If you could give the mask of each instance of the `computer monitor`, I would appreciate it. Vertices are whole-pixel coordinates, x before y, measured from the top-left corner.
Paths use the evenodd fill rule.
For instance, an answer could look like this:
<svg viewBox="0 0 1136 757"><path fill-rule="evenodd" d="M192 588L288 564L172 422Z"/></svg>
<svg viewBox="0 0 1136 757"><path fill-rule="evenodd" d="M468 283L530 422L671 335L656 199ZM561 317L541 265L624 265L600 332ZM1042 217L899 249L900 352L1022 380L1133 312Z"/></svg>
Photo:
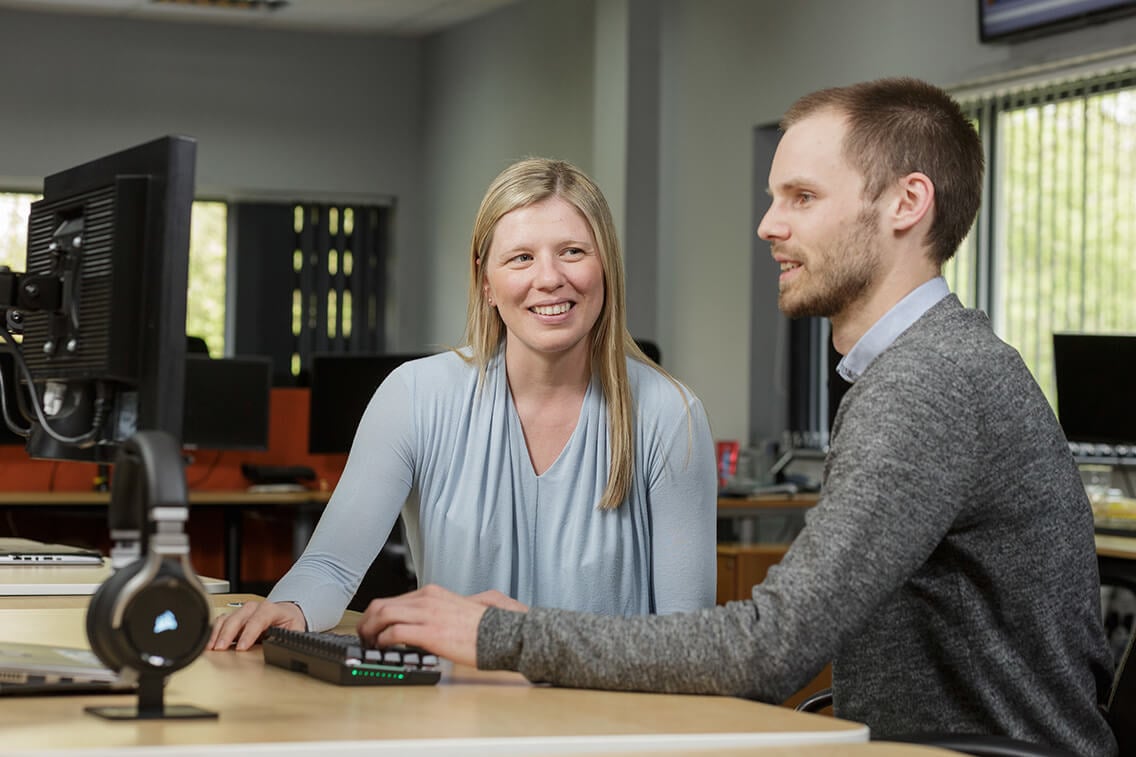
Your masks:
<svg viewBox="0 0 1136 757"><path fill-rule="evenodd" d="M267 357L237 357L213 359L204 354L188 354L186 360L183 429L183 447L222 450L264 450L268 449L272 361Z"/></svg>
<svg viewBox="0 0 1136 757"><path fill-rule="evenodd" d="M1053 333L1057 412L1060 423L1068 440L1072 442L1119 445L1136 443L1136 395L1132 378L1136 371L1136 335L1073 333Z"/></svg>
<svg viewBox="0 0 1136 757"><path fill-rule="evenodd" d="M310 369L310 403L309 452L313 454L340 454L349 452L359 422L376 389L391 372L404 362L427 356L423 354L317 354L312 357Z"/></svg>
<svg viewBox="0 0 1136 757"><path fill-rule="evenodd" d="M5 382L20 381L32 399L9 417L27 439L26 449L32 457L112 462L118 446L138 430L162 430L180 441L182 428L188 252L191 212L194 191L196 144L191 138L168 136L46 176L41 200L33 203L29 219L26 272L0 272L0 307L8 333L3 339L17 366ZM23 332L22 342L17 347L10 333Z"/></svg>

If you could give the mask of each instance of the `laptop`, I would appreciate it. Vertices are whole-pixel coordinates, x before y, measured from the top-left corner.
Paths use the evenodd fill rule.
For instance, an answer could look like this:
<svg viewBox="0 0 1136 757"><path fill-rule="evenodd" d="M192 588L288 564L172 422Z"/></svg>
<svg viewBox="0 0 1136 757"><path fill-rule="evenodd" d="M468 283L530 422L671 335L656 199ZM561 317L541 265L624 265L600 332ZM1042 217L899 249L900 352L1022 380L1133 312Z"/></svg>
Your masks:
<svg viewBox="0 0 1136 757"><path fill-rule="evenodd" d="M87 649L18 642L0 642L0 695L115 693L128 693L135 690L136 682L105 667L92 651Z"/></svg>
<svg viewBox="0 0 1136 757"><path fill-rule="evenodd" d="M91 549L67 545L45 543L32 540L12 537L2 537L0 541L0 566L13 565L69 565L78 566L82 565L99 566L103 565L103 557L99 551Z"/></svg>

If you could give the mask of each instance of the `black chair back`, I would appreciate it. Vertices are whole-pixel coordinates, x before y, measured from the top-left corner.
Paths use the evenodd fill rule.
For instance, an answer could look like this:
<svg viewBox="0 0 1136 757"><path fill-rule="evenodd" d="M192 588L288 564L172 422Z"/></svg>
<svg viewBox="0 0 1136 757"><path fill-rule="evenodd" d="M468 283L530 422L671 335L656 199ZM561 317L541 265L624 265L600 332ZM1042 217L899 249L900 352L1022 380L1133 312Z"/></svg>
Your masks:
<svg viewBox="0 0 1136 757"><path fill-rule="evenodd" d="M1118 743L1120 755L1136 755L1136 661L1132 658L1136 657L1136 628L1134 628L1126 648L1119 661L1108 703L1106 716Z"/></svg>

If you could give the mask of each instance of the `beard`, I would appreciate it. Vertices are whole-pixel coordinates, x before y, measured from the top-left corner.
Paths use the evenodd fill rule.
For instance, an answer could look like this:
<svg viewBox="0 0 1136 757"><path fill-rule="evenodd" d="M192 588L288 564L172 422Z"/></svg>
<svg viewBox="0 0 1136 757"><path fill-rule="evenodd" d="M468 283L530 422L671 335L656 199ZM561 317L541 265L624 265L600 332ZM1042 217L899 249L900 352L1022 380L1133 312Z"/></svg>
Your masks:
<svg viewBox="0 0 1136 757"><path fill-rule="evenodd" d="M852 227L828 244L815 251L801 263L808 263L810 258L820 266L815 271L804 265L806 276L779 291L778 305L783 314L791 318L812 316L830 318L843 312L865 292L874 281L880 266L880 254L877 245L878 222L874 207L868 206L859 213Z"/></svg>

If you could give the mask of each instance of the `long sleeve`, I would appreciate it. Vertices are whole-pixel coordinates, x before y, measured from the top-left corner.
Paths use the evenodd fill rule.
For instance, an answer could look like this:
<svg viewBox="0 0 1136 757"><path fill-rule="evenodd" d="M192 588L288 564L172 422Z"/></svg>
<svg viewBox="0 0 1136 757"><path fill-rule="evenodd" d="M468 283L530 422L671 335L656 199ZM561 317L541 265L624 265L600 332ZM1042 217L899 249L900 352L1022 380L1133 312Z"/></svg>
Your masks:
<svg viewBox="0 0 1136 757"><path fill-rule="evenodd" d="M648 449L639 455L640 464L648 466L649 509L652 526L653 580L656 612L660 614L688 611L713 606L716 598L716 551L717 485L713 440L702 403L690 394L688 398L689 415L685 407L677 408L656 452Z"/></svg>
<svg viewBox="0 0 1136 757"><path fill-rule="evenodd" d="M323 630L335 626L375 557L389 535L412 485L414 470L414 451L411 405L407 384L397 371L379 387L361 419L344 471L303 554L269 594L269 601L294 601L301 607L311 630Z"/></svg>

